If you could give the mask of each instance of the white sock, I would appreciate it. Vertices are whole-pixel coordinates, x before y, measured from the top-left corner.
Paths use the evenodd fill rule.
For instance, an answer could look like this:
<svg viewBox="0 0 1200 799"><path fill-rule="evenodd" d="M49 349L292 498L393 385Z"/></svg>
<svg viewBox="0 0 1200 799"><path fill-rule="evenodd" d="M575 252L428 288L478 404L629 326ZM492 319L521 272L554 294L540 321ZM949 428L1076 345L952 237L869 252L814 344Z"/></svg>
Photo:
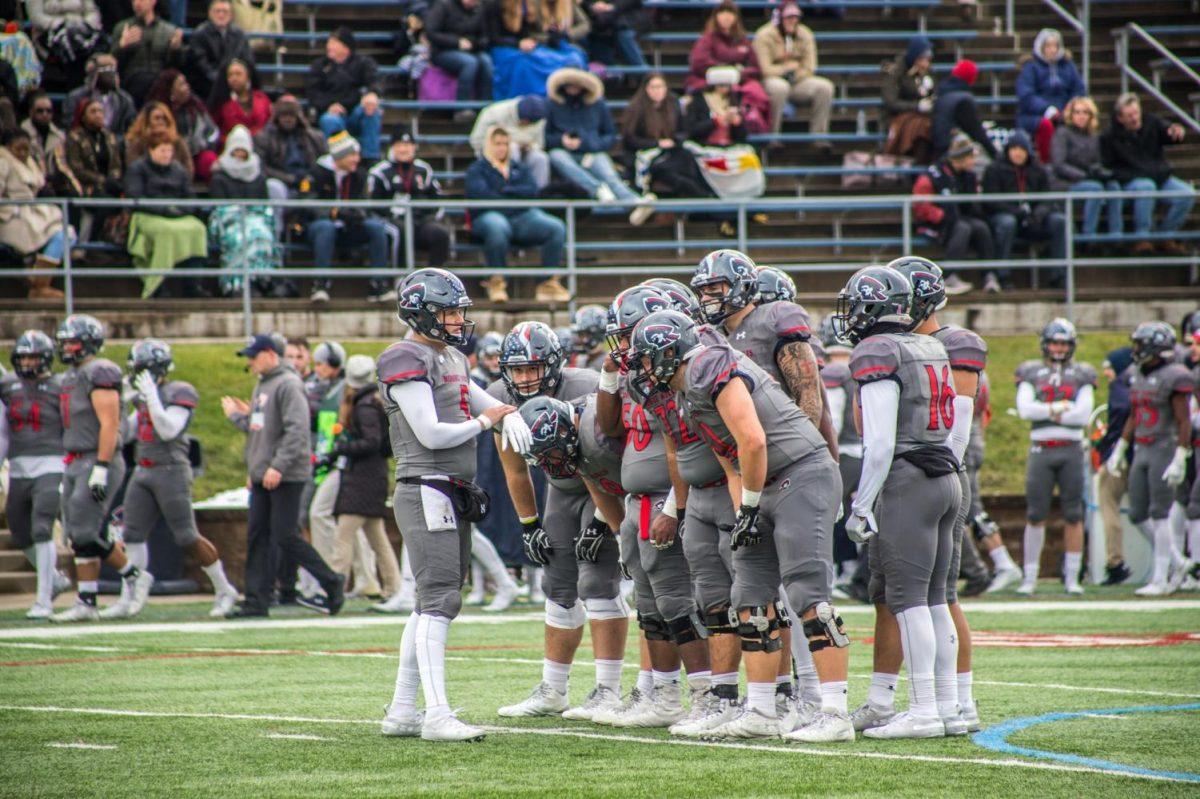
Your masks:
<svg viewBox="0 0 1200 799"><path fill-rule="evenodd" d="M1035 525L1027 522L1024 533L1024 581L1028 584L1034 584L1038 576L1040 563L1040 555L1044 544L1045 534L1045 525Z"/></svg>
<svg viewBox="0 0 1200 799"><path fill-rule="evenodd" d="M702 671L689 672L687 676L687 682L689 690L694 692L707 690L711 684L712 680L712 674L711 670L700 670Z"/></svg>
<svg viewBox="0 0 1200 799"><path fill-rule="evenodd" d="M997 570L1010 570L1018 568L1004 545L1002 544L993 549L988 553Z"/></svg>
<svg viewBox="0 0 1200 799"><path fill-rule="evenodd" d="M791 647L796 674L800 697L803 701L818 704L822 701L823 693L807 638L803 633L801 624L796 624L791 639Z"/></svg>
<svg viewBox="0 0 1200 799"><path fill-rule="evenodd" d="M568 684L571 668L571 664L560 663L544 657L543 664L543 682L547 683L559 693L565 694L568 689Z"/></svg>
<svg viewBox="0 0 1200 799"><path fill-rule="evenodd" d="M934 677L937 640L932 616L928 606L916 606L897 614L904 657L909 673L911 688L910 714L919 718L938 718Z"/></svg>
<svg viewBox="0 0 1200 799"><path fill-rule="evenodd" d="M81 580L78 582L77 589L79 594L90 594L94 597L98 592L98 580Z"/></svg>
<svg viewBox="0 0 1200 799"><path fill-rule="evenodd" d="M596 685L606 687L620 693L621 674L623 666L623 660L613 660L595 659Z"/></svg>
<svg viewBox="0 0 1200 799"><path fill-rule="evenodd" d="M419 614L413 611L404 625L399 650L399 662L392 703L393 707L408 710L414 709L420 680L416 651L416 631Z"/></svg>
<svg viewBox="0 0 1200 799"><path fill-rule="evenodd" d="M1152 520L1153 530L1153 571L1151 582L1155 584L1162 584L1166 582L1171 561L1172 535L1168 521L1164 519Z"/></svg>
<svg viewBox="0 0 1200 799"><path fill-rule="evenodd" d="M1200 561L1200 519L1188 519L1186 527L1188 557L1194 561Z"/></svg>
<svg viewBox="0 0 1200 799"><path fill-rule="evenodd" d="M954 716L957 712L958 701L957 692L957 672L958 638L953 619L946 603L929 607L936 638L936 648L934 674L935 678L935 691L938 713L943 718Z"/></svg>
<svg viewBox="0 0 1200 799"><path fill-rule="evenodd" d="M639 669L639 671L636 683L636 687L641 694L647 695L652 691L654 682L652 670L644 669Z"/></svg>
<svg viewBox="0 0 1200 799"><path fill-rule="evenodd" d="M445 651L450 619L440 616L418 614L415 645L419 672L425 699L426 714L437 716L450 712L445 687Z"/></svg>
<svg viewBox="0 0 1200 799"><path fill-rule="evenodd" d="M967 671L957 673L958 693L958 700L961 707L967 708L974 702L972 693L973 685L973 672Z"/></svg>
<svg viewBox="0 0 1200 799"><path fill-rule="evenodd" d="M770 718L776 718L775 691L775 683L752 683L748 683L747 696L747 707L754 710Z"/></svg>
<svg viewBox="0 0 1200 799"><path fill-rule="evenodd" d="M483 596L485 592L485 586L486 572L481 563L474 559L471 560L471 577L472 589L471 593Z"/></svg>
<svg viewBox="0 0 1200 799"><path fill-rule="evenodd" d="M486 571L498 588L514 582L507 570L492 541L477 528L473 528L472 539L472 556Z"/></svg>
<svg viewBox="0 0 1200 799"><path fill-rule="evenodd" d="M1184 543L1186 523L1186 510L1185 506L1176 501L1171 504L1168 515L1168 520L1172 534L1172 538L1175 548L1181 550Z"/></svg>
<svg viewBox="0 0 1200 799"><path fill-rule="evenodd" d="M216 593L228 593L236 590L229 581L224 571L222 561L218 559L213 563L209 565L200 567L212 583Z"/></svg>
<svg viewBox="0 0 1200 799"><path fill-rule="evenodd" d="M54 541L36 542L31 549L33 553L33 559L37 574L36 604L46 607L52 606L53 590L57 556Z"/></svg>
<svg viewBox="0 0 1200 799"><path fill-rule="evenodd" d="M847 701L848 685L847 681L831 681L821 683L819 688L822 710L827 713L845 714L847 710Z"/></svg>
<svg viewBox="0 0 1200 799"><path fill-rule="evenodd" d="M527 570L527 576L528 584L530 589L531 595L540 593L542 591L541 587L543 574L543 569L539 567L532 567Z"/></svg>
<svg viewBox="0 0 1200 799"><path fill-rule="evenodd" d="M868 692L868 703L878 709L888 711L894 710L895 698L895 692L899 678L897 674L873 672Z"/></svg>
<svg viewBox="0 0 1200 799"><path fill-rule="evenodd" d="M1068 589L1079 586L1079 577L1082 558L1082 552L1071 552L1067 551L1064 557L1064 584Z"/></svg>
<svg viewBox="0 0 1200 799"><path fill-rule="evenodd" d="M672 671L664 671L652 670L652 677L654 686L667 686L679 684L681 672L679 668Z"/></svg>

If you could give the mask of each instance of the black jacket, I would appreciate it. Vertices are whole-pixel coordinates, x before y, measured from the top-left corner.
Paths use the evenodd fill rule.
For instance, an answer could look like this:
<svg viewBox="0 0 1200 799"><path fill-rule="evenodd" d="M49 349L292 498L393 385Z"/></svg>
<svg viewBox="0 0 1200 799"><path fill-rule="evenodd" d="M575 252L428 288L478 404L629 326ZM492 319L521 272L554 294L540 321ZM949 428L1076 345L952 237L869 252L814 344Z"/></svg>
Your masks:
<svg viewBox="0 0 1200 799"><path fill-rule="evenodd" d="M702 92L696 92L689 103L683 117L682 125L687 139L706 144L715 129L716 125L711 118L711 112ZM748 132L745 126L743 116L743 123L730 129L731 142L746 142ZM741 105L735 94L735 99L731 100L731 104Z"/></svg>
<svg viewBox="0 0 1200 799"><path fill-rule="evenodd" d="M1017 130L1008 142L1002 158L988 165L983 176L982 188L985 194L1034 194L1050 191L1050 177L1047 171L1037 162L1027 135L1023 130ZM1035 202L1036 197L1024 202L986 202L984 207L988 214L1008 213L1017 217L1020 223L1037 222L1054 207L1052 202ZM1025 165L1019 168L1013 165L1007 157L1008 150L1016 146L1023 147L1028 155Z"/></svg>
<svg viewBox="0 0 1200 799"><path fill-rule="evenodd" d="M244 181L233 179L218 168L214 168L209 188L209 195L215 199L268 199L268 193L266 183L266 175L261 171L256 179L249 181Z"/></svg>
<svg viewBox="0 0 1200 799"><path fill-rule="evenodd" d="M618 30L629 28L639 29L643 27L641 18L642 0L606 0L615 8L605 13L598 12L594 8L595 0L583 0L582 5L584 11L591 22L592 32L602 36L614 34Z"/></svg>
<svg viewBox="0 0 1200 799"><path fill-rule="evenodd" d="M137 199L155 198L190 199L195 196L191 181L186 169L174 161L165 167L157 166L148 155L135 161L127 170L124 183L126 197ZM134 209L164 216L177 217L187 215L191 211L170 205L153 205Z"/></svg>
<svg viewBox="0 0 1200 799"><path fill-rule="evenodd" d="M235 58L253 64L253 54L245 33L242 29L231 23L223 33L210 22L207 21L195 29L189 40L185 61L189 80L197 96L207 99L217 81L219 69L230 60Z"/></svg>
<svg viewBox="0 0 1200 799"><path fill-rule="evenodd" d="M338 190L337 178L332 157L328 155L320 157L310 174L300 183L300 194L303 199L313 199L334 200L345 199ZM366 214L360 208L336 207L329 209L314 209L310 210L311 219L333 218L344 222L349 225L364 221ZM359 168L349 175L350 185L347 198L354 200L370 199L367 192L368 170L361 162Z"/></svg>
<svg viewBox="0 0 1200 799"><path fill-rule="evenodd" d="M416 200L431 200L440 198L442 194L441 188L435 177L432 167L426 162L418 158L412 162L405 164L385 159L372 166L368 173L367 196L372 199L383 200L401 200L404 196ZM423 209L414 215L414 220L421 221L434 217L438 212L432 209Z"/></svg>
<svg viewBox="0 0 1200 799"><path fill-rule="evenodd" d="M335 516L347 514L379 518L387 516L385 501L387 496L388 474L387 458L383 454L383 444L388 432L385 414L378 395L378 386L372 384L356 391L353 407L347 428L334 444L333 455L346 458L334 509Z"/></svg>
<svg viewBox="0 0 1200 799"><path fill-rule="evenodd" d="M368 92L379 92L376 62L372 58L352 53L346 61L339 64L324 56L315 60L311 66L307 80L306 95L309 105L319 115L324 113L331 104L340 103L348 111L357 106L362 95Z"/></svg>
<svg viewBox="0 0 1200 799"><path fill-rule="evenodd" d="M473 48L472 53L486 52L489 46L486 35L485 25L484 2L478 0L474 8L470 9L465 8L460 0L438 0L429 10L425 20L425 32L434 54L446 51L459 51L459 40L465 38L472 42Z"/></svg>
<svg viewBox="0 0 1200 799"><path fill-rule="evenodd" d="M951 76L938 83L932 118L933 156L939 157L948 151L955 128L960 129L982 147L994 161L997 156L996 150L980 120L977 105L970 85L955 76Z"/></svg>
<svg viewBox="0 0 1200 799"><path fill-rule="evenodd" d="M1141 127L1135 132L1128 131L1113 117L1111 126L1100 136L1100 152L1103 165L1113 171L1115 179L1124 184L1136 178L1150 178L1160 187L1170 177L1171 169L1163 154L1164 146L1173 144L1167 133L1169 126L1167 122L1153 114L1143 112Z"/></svg>

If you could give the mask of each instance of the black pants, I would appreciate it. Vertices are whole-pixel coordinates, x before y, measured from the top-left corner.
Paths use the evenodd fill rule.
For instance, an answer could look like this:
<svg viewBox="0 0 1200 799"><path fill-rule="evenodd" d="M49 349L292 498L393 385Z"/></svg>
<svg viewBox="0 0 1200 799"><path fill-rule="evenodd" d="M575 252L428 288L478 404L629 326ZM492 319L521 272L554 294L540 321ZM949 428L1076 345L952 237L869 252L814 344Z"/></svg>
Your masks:
<svg viewBox="0 0 1200 799"><path fill-rule="evenodd" d="M271 552L277 546L283 558L289 558L310 572L327 592L334 590L339 578L309 543L300 537L298 530L301 496L304 490L304 482L283 482L270 492L259 483L252 483L248 520L248 541L245 583L245 608L260 611L268 611L274 574Z"/></svg>
<svg viewBox="0 0 1200 799"><path fill-rule="evenodd" d="M428 265L432 267L441 267L448 261L450 246L450 233L446 227L434 219L429 219L416 222L414 229L414 249L426 251Z"/></svg>
<svg viewBox="0 0 1200 799"><path fill-rule="evenodd" d="M990 227L984 219L964 215L957 218L950 229L944 236L944 257L948 260L959 260L967 258L970 251L975 250L976 258L987 260L994 258L994 241Z"/></svg>

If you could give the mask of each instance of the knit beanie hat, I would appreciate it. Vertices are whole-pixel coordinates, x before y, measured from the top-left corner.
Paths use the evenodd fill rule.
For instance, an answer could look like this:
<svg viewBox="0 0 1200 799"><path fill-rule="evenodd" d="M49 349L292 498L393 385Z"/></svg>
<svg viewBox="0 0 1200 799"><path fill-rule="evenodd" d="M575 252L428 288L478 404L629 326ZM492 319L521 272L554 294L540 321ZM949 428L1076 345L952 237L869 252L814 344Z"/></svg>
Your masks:
<svg viewBox="0 0 1200 799"><path fill-rule="evenodd" d="M951 71L951 75L960 79L969 85L974 85L978 77L979 69L975 62L968 59L963 59L957 63Z"/></svg>

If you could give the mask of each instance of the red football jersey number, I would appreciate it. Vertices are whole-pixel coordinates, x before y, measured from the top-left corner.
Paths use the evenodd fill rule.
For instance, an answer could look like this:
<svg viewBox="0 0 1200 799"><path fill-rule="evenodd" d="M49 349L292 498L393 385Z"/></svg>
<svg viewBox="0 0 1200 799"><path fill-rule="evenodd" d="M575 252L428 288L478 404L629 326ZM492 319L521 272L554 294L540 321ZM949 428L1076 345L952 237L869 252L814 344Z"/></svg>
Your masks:
<svg viewBox="0 0 1200 799"><path fill-rule="evenodd" d="M956 395L950 377L949 365L942 365L940 379L933 365L926 364L925 369L929 383L931 396L930 401L928 430L950 429L954 421L954 410L953 401Z"/></svg>

